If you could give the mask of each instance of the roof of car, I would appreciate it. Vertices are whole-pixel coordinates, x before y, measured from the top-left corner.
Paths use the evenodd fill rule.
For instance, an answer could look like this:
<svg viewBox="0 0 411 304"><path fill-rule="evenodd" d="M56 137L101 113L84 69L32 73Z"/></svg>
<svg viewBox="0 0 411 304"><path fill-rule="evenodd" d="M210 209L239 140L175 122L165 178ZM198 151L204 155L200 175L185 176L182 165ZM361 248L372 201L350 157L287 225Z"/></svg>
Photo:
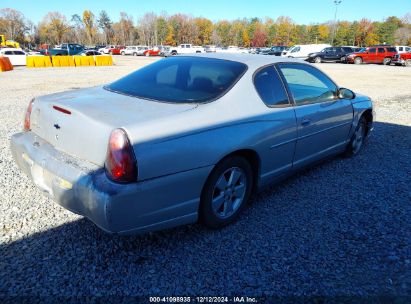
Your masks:
<svg viewBox="0 0 411 304"><path fill-rule="evenodd" d="M193 56L207 58L212 58L240 62L245 64L249 66L250 68L253 67L255 68L270 64L282 62L291 62L306 63L305 61L298 59L276 56L265 56L256 54L252 54L240 53L241 54L233 53L202 53L200 54L180 55L183 56Z"/></svg>
<svg viewBox="0 0 411 304"><path fill-rule="evenodd" d="M18 48L14 48L4 47L6 48L2 47L4 48L0 48L1 51L22 51L22 49Z"/></svg>

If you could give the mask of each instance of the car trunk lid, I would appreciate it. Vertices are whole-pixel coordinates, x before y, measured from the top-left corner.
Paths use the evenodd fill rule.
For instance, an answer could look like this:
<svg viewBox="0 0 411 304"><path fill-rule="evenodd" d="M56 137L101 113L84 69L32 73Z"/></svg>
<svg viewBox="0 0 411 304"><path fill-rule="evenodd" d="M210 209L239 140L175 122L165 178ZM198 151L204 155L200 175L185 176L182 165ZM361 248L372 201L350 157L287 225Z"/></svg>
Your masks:
<svg viewBox="0 0 411 304"><path fill-rule="evenodd" d="M157 120L195 108L196 104L170 104L136 98L115 93L106 90L102 87L89 88L44 96L35 100L31 116L31 130L36 134L50 143L57 149L76 157L83 159L100 166L104 164L108 140L111 131L116 128L123 128L127 130L127 126Z"/></svg>

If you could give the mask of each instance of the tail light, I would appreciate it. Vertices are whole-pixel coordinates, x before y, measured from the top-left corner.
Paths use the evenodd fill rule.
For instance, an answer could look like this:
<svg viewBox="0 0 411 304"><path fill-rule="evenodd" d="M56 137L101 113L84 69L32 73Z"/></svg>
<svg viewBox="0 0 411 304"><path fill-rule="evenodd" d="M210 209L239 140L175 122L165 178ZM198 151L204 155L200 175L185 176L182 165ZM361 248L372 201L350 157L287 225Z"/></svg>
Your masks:
<svg viewBox="0 0 411 304"><path fill-rule="evenodd" d="M109 140L107 154L105 163L105 167L106 173L110 179L116 182L122 183L126 183L133 182L137 180L137 164L132 147L125 131L121 129L116 129L112 131Z"/></svg>
<svg viewBox="0 0 411 304"><path fill-rule="evenodd" d="M24 131L30 131L30 118L32 110L33 102L34 104L34 99L32 99L29 104L26 111L24 119Z"/></svg>

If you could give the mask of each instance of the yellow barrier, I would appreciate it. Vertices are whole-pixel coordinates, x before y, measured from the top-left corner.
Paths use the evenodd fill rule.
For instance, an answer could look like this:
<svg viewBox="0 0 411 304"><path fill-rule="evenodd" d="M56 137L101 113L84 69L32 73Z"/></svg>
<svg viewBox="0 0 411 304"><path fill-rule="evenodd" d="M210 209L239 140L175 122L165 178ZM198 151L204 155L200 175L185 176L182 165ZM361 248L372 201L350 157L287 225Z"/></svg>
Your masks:
<svg viewBox="0 0 411 304"><path fill-rule="evenodd" d="M52 56L52 63L53 67L60 67L61 65L61 56Z"/></svg>
<svg viewBox="0 0 411 304"><path fill-rule="evenodd" d="M113 63L112 56L95 56L95 60L96 66L109 66L113 65Z"/></svg>
<svg viewBox="0 0 411 304"><path fill-rule="evenodd" d="M72 57L75 63L76 68L77 67L82 65L81 62L81 58L84 56L74 56Z"/></svg>
<svg viewBox="0 0 411 304"><path fill-rule="evenodd" d="M52 56L52 63L53 67L73 67L76 65L72 56Z"/></svg>
<svg viewBox="0 0 411 304"><path fill-rule="evenodd" d="M34 62L34 58L36 57L32 56L27 56L26 59L26 66L29 67L35 67Z"/></svg>
<svg viewBox="0 0 411 304"><path fill-rule="evenodd" d="M27 59L26 66L29 67L50 67L53 65L49 56L28 56Z"/></svg>
<svg viewBox="0 0 411 304"><path fill-rule="evenodd" d="M10 71L13 70L13 65L11 63L9 58L1 56L0 59L0 72Z"/></svg>
<svg viewBox="0 0 411 304"><path fill-rule="evenodd" d="M68 64L68 66L73 67L77 66L75 64L75 62L73 56L67 56Z"/></svg>
<svg viewBox="0 0 411 304"><path fill-rule="evenodd" d="M113 65L113 61L111 56L81 56L78 55L74 56L51 56L53 57L45 56L27 56L27 67L73 67L78 66L76 67L83 66L109 66Z"/></svg>

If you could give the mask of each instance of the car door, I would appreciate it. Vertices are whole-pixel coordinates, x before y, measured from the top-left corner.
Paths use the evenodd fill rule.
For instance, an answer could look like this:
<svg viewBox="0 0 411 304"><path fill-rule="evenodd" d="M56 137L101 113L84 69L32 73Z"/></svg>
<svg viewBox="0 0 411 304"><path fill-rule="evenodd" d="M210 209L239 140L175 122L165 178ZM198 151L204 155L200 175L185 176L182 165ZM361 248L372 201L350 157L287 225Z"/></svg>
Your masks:
<svg viewBox="0 0 411 304"><path fill-rule="evenodd" d="M377 61L377 49L375 48L370 48L366 54L364 62L369 63L376 63Z"/></svg>
<svg viewBox="0 0 411 304"><path fill-rule="evenodd" d="M262 160L261 169L262 180L267 181L271 180L291 170L295 148L295 144L297 137L297 132L295 114L294 108L288 97L284 84L278 72L274 66L270 65L263 68L256 72L253 79L255 88L262 101L267 107L267 114L259 118L259 121L268 121L267 127L264 134L259 141L264 148L261 151Z"/></svg>
<svg viewBox="0 0 411 304"><path fill-rule="evenodd" d="M4 56L9 58L10 62L13 66L16 65L17 65L17 59L15 54L14 56L14 52L10 50L6 51L3 52Z"/></svg>
<svg viewBox="0 0 411 304"><path fill-rule="evenodd" d="M383 62L386 55L385 48L381 47L380 47L378 48L377 49L377 53L375 63L381 63Z"/></svg>
<svg viewBox="0 0 411 304"><path fill-rule="evenodd" d="M324 54L324 61L333 61L335 56L335 48L331 47L330 48L326 48Z"/></svg>
<svg viewBox="0 0 411 304"><path fill-rule="evenodd" d="M298 168L344 149L347 142L353 119L353 111L351 100L337 98L338 86L323 73L317 69L307 64L291 63L283 63L278 65L294 102L297 127L297 139L295 153L293 163L294 168Z"/></svg>
<svg viewBox="0 0 411 304"><path fill-rule="evenodd" d="M22 51L16 50L12 52L14 53L14 59L15 63L14 65L26 66L26 53Z"/></svg>

